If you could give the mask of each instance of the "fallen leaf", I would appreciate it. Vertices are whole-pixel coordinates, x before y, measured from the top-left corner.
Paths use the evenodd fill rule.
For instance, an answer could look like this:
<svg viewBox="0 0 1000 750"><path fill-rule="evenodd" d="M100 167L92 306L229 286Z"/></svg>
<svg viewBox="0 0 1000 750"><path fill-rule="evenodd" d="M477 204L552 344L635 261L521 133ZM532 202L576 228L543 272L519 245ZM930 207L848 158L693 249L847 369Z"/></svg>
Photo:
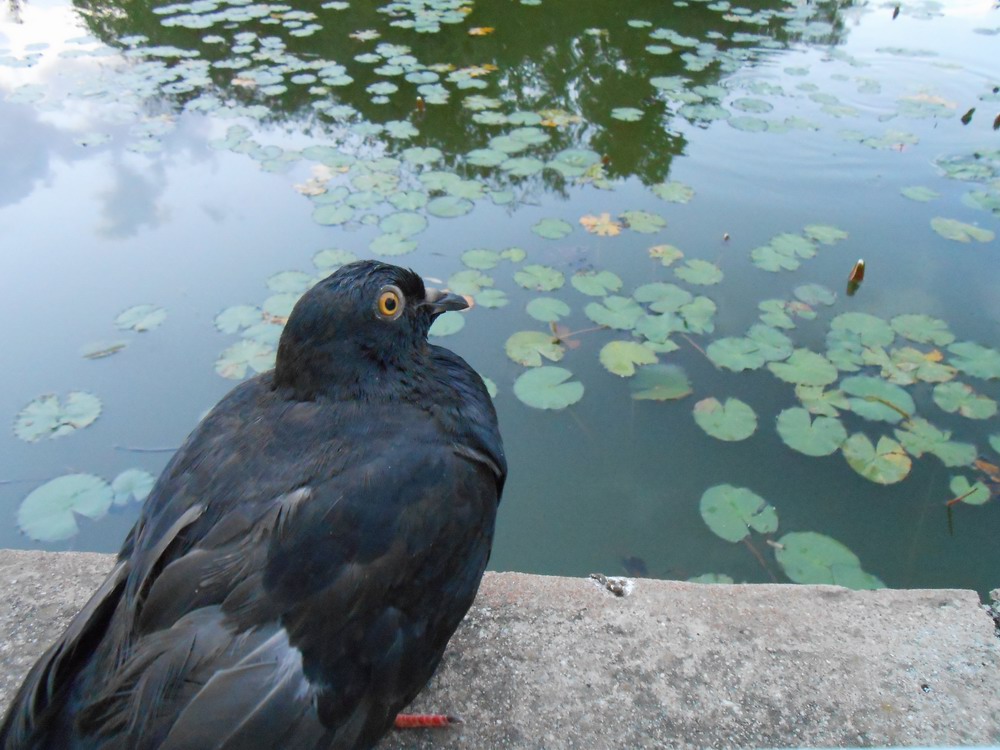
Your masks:
<svg viewBox="0 0 1000 750"><path fill-rule="evenodd" d="M599 236L614 236L620 234L622 226L619 222L613 220L608 212L604 212L600 216L586 215L580 218L579 223L590 233L596 234Z"/></svg>

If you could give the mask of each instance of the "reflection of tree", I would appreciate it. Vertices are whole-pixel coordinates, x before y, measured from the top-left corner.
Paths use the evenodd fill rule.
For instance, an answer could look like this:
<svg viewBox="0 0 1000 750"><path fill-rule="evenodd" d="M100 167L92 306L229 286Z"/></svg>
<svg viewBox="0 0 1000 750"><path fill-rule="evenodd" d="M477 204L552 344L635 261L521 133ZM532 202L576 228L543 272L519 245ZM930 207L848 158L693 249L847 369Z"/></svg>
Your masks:
<svg viewBox="0 0 1000 750"><path fill-rule="evenodd" d="M8 9L10 21L17 24L23 23L21 12L23 0L7 0L8 4Z"/></svg>
<svg viewBox="0 0 1000 750"><path fill-rule="evenodd" d="M672 157L682 152L686 140L669 126L677 108L659 98L648 80L656 76L681 76L687 90L718 83L726 74L720 65L710 62L702 70L690 71L681 56L690 46L661 57L646 52L650 30L629 27L628 19L646 19L699 43L723 51L740 48L731 40L735 26L718 11L693 3L682 13L655 0L637 0L627 3L582 3L577 0L548 0L540 7L511 9L509 0L477 0L466 24L444 25L439 33L422 34L389 26L379 3L354 2L344 11L315 11L323 28L310 37L294 37L279 23L285 12L275 7L268 18L196 29L162 25L167 15L155 13L151 0L130 0L127 11L105 0L74 0L94 34L111 46L127 46L123 41L141 34L150 46L170 46L197 51L201 59L215 63L209 72L217 96L230 102L266 104L271 124L292 123L297 130L317 121L314 105L318 97L349 105L368 123L408 120L418 123L420 135L403 145L435 146L452 155L485 145L490 137L503 129L478 123L461 102L468 93L500 99L502 112L560 109L579 116L581 122L550 130L551 141L531 153L546 157L565 147L585 145L603 155L610 176L636 175L647 184L665 179ZM422 64L493 65L497 70L482 76L488 88L460 91L448 82L451 97L447 105L428 104L424 113L416 110L417 87L397 77L385 77L373 72L378 65L358 63L354 58L384 42L406 45ZM267 66L264 56L233 51L234 36L250 31L259 38L280 37L287 55L298 61L324 60L343 64L355 83L319 94L310 92L310 86L288 83L286 92L271 96L233 82ZM809 19L822 21L834 31L821 41L834 44L842 33L837 3L816 6ZM783 16L771 15L767 26L752 27L752 31L786 44L792 37ZM400 86L387 103L375 104L365 87L383 79ZM641 121L625 123L610 117L614 107L640 107L645 113ZM359 41L349 35L360 29L378 29L383 36L376 41ZM470 37L466 30L474 25L496 26L495 35ZM227 59L247 56L249 67L225 67ZM178 106L203 91L175 95ZM784 7L780 3L763 0L758 9ZM207 35L224 37L227 44L205 42ZM557 184L563 178L546 172L546 180Z"/></svg>

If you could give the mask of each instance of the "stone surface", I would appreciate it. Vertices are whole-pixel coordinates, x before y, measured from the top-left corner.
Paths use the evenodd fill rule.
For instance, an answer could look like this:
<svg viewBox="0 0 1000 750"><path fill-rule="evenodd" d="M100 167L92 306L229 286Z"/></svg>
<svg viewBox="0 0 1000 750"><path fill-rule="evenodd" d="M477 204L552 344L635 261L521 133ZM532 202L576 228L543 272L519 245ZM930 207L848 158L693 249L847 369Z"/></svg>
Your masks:
<svg viewBox="0 0 1000 750"><path fill-rule="evenodd" d="M1000 743L1000 639L974 592L953 590L885 590L861 593L828 586L756 585L705 585L639 579L626 597L617 597L593 580L488 573L476 603L451 644L437 675L412 709L458 713L466 723L453 729L392 733L378 748L526 748L763 747L889 745L963 745ZM111 555L0 551L0 636L0 700L4 705L33 660L58 633L111 567Z"/></svg>

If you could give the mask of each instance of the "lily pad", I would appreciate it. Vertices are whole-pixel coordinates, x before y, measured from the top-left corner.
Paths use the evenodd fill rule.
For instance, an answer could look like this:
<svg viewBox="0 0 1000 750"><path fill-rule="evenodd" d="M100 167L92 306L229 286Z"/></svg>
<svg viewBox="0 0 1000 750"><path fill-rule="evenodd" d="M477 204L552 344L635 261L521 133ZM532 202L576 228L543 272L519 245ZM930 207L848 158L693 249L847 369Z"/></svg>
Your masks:
<svg viewBox="0 0 1000 750"><path fill-rule="evenodd" d="M660 313L676 312L684 305L692 301L693 297L690 292L674 284L659 282L640 285L633 293L633 298L642 303L649 303L652 311Z"/></svg>
<svg viewBox="0 0 1000 750"><path fill-rule="evenodd" d="M946 322L923 314L902 314L891 319L891 326L896 333L914 342L939 346L945 346L953 342L955 337L950 331Z"/></svg>
<svg viewBox="0 0 1000 750"><path fill-rule="evenodd" d="M949 346L948 350L951 354L950 363L959 370L971 376L986 379L995 379L1000 378L1000 352L973 342L959 342Z"/></svg>
<svg viewBox="0 0 1000 750"><path fill-rule="evenodd" d="M61 402L57 396L49 394L38 397L23 408L17 417L14 426L14 432L17 437L27 442L36 442L45 437L53 438L66 435L90 425L97 419L101 412L101 400L88 392L74 391L67 394L65 400Z"/></svg>
<svg viewBox="0 0 1000 750"><path fill-rule="evenodd" d="M695 285L713 285L719 283L723 277L723 273L717 265L701 259L690 259L680 266L674 267L674 273L683 280Z"/></svg>
<svg viewBox="0 0 1000 750"><path fill-rule="evenodd" d="M553 218L547 218L540 221L531 227L531 231L543 238L554 240L562 239L572 231L572 226L567 222L561 219Z"/></svg>
<svg viewBox="0 0 1000 750"><path fill-rule="evenodd" d="M848 312L836 316L831 322L831 331L845 331L857 339L862 345L870 347L889 346L895 338L895 332L889 324L882 319L870 314L857 312Z"/></svg>
<svg viewBox="0 0 1000 750"><path fill-rule="evenodd" d="M423 231L428 225L427 219L421 214L410 211L398 211L387 215L379 221L379 229L386 234L395 234L404 237L409 237Z"/></svg>
<svg viewBox="0 0 1000 750"><path fill-rule="evenodd" d="M987 502L991 497L991 493L988 487L980 480L971 485L966 477L960 475L952 478L950 482L949 487L953 498L961 498L961 502L971 505L981 505Z"/></svg>
<svg viewBox="0 0 1000 750"><path fill-rule="evenodd" d="M932 189L924 186L910 186L901 189L901 194L908 199L919 202L928 202L941 196L940 194Z"/></svg>
<svg viewBox="0 0 1000 750"><path fill-rule="evenodd" d="M395 256L406 254L415 250L417 246L417 242L403 235L394 233L377 235L369 244L369 249L374 253L378 255Z"/></svg>
<svg viewBox="0 0 1000 750"><path fill-rule="evenodd" d="M105 480L89 474L71 474L52 479L34 490L22 501L17 513L17 523L22 532L35 541L54 542L68 539L80 532L76 519L77 514L96 520L104 516L112 504L114 492Z"/></svg>
<svg viewBox="0 0 1000 750"><path fill-rule="evenodd" d="M632 122L640 120L644 114L643 110L632 107L619 107L611 110L611 117L617 120L628 122Z"/></svg>
<svg viewBox="0 0 1000 750"><path fill-rule="evenodd" d="M843 444L848 434L839 419L827 416L819 416L812 420L808 411L798 406L783 410L777 417L777 430L783 442L791 448L806 455L815 457L829 455L835 452Z"/></svg>
<svg viewBox="0 0 1000 750"><path fill-rule="evenodd" d="M828 245L832 245L839 241L846 239L849 236L847 232L836 227L820 224L811 224L804 227L804 235L810 239L821 244Z"/></svg>
<svg viewBox="0 0 1000 750"><path fill-rule="evenodd" d="M657 232L666 226L667 222L661 217L656 214L650 212L638 210L633 210L624 212L620 215L628 228L634 231L645 234Z"/></svg>
<svg viewBox="0 0 1000 750"><path fill-rule="evenodd" d="M774 375L786 382L801 385L823 386L834 382L838 376L837 368L824 357L809 350L800 348L794 350L789 358L784 362L770 362L768 367Z"/></svg>
<svg viewBox="0 0 1000 750"><path fill-rule="evenodd" d="M899 482L907 476L912 466L911 460L899 443L886 435L879 438L877 445L873 445L870 439L864 433L854 433L843 443L842 450L849 465L857 472L870 481L885 485Z"/></svg>
<svg viewBox="0 0 1000 750"><path fill-rule="evenodd" d="M507 305L509 301L506 293L501 290L495 289L485 289L474 296L474 300L475 304L488 308L499 308Z"/></svg>
<svg viewBox="0 0 1000 750"><path fill-rule="evenodd" d="M977 453L974 445L950 440L952 432L939 429L923 418L915 417L903 423L902 428L895 428L894 434L906 451L913 456L918 458L927 453L935 454L947 467L970 466L976 459Z"/></svg>
<svg viewBox="0 0 1000 750"><path fill-rule="evenodd" d="M140 469L129 469L122 472L112 481L111 486L113 493L113 501L115 505L126 505L132 500L143 503L155 485L156 479L152 474Z"/></svg>
<svg viewBox="0 0 1000 750"><path fill-rule="evenodd" d="M951 413L957 412L963 416L972 419L987 419L993 417L997 412L997 402L989 397L975 392L969 385L958 382L945 382L934 387L933 394L933 399L938 406L945 411Z"/></svg>
<svg viewBox="0 0 1000 750"><path fill-rule="evenodd" d="M80 352L81 356L87 359L102 359L114 355L128 346L128 341L121 340L115 341L105 341L93 342L80 348Z"/></svg>
<svg viewBox="0 0 1000 750"><path fill-rule="evenodd" d="M788 578L799 584L832 584L854 589L873 589L885 587L879 578L862 570L859 558L845 546L833 538L814 532L791 532L780 538L775 556Z"/></svg>
<svg viewBox="0 0 1000 750"><path fill-rule="evenodd" d="M796 396L805 408L812 414L832 417L836 417L840 410L846 410L850 408L849 400L840 389L826 390L821 386L797 385L795 389Z"/></svg>
<svg viewBox="0 0 1000 750"><path fill-rule="evenodd" d="M426 206L426 211L432 215L442 218L454 218L467 214L473 209L474 205L471 200L451 195L447 195L434 198L429 201Z"/></svg>
<svg viewBox="0 0 1000 750"><path fill-rule="evenodd" d="M562 409L577 402L582 398L584 391L583 384L570 378L574 377L569 370L554 366L542 366L525 371L515 381L513 387L514 393L523 403L534 408L550 410Z"/></svg>
<svg viewBox="0 0 1000 750"><path fill-rule="evenodd" d="M565 282L565 277L560 271L547 266L535 264L528 264L514 273L514 281L526 289L537 291L551 291L561 288Z"/></svg>
<svg viewBox="0 0 1000 750"><path fill-rule="evenodd" d="M537 320L544 322L555 322L570 314L571 308L564 302L556 298L546 297L538 297L533 299L527 304L526 309L529 315Z"/></svg>
<svg viewBox="0 0 1000 750"><path fill-rule="evenodd" d="M870 420L897 423L912 416L916 409L914 401L907 391L880 378L868 376L852 376L844 379L840 385L843 392L849 396L850 408L858 415Z"/></svg>
<svg viewBox="0 0 1000 750"><path fill-rule="evenodd" d="M151 304L141 304L129 308L120 313L115 320L115 326L121 330L133 330L139 332L143 332L155 329L166 319L167 313L165 309Z"/></svg>
<svg viewBox="0 0 1000 750"><path fill-rule="evenodd" d="M436 318L428 331L428 335L440 337L452 335L463 329L465 325L465 319L461 312L451 310L443 313Z"/></svg>
<svg viewBox="0 0 1000 750"><path fill-rule="evenodd" d="M566 348L556 341L551 334L535 331L521 331L513 334L508 338L505 344L505 351L512 360L522 365L534 367L542 366L542 356L551 361L558 361L562 359Z"/></svg>
<svg viewBox="0 0 1000 750"><path fill-rule="evenodd" d="M633 400L653 400L660 401L680 399L692 393L691 385L683 369L678 366L670 365L654 364L638 368L636 374L631 381L632 396Z"/></svg>
<svg viewBox="0 0 1000 750"><path fill-rule="evenodd" d="M724 404L712 396L697 402L694 407L693 412L696 423L709 435L723 441L739 441L748 438L757 430L757 415L750 406L736 398L728 398Z"/></svg>
<svg viewBox="0 0 1000 750"><path fill-rule="evenodd" d="M588 318L598 325L621 330L632 330L644 312L641 306L631 298L614 295L609 295L600 302L593 302L587 305L584 311Z"/></svg>
<svg viewBox="0 0 1000 750"><path fill-rule="evenodd" d="M702 517L713 533L725 540L733 543L740 542L749 535L751 529L763 533L772 533L778 529L778 519L776 510L761 497L749 489L728 484L721 484L712 487L705 491L700 499L699 508Z"/></svg>
<svg viewBox="0 0 1000 750"><path fill-rule="evenodd" d="M766 360L757 343L749 338L725 337L711 342L706 350L706 354L715 365L736 372L759 369L764 364Z"/></svg>
<svg viewBox="0 0 1000 750"><path fill-rule="evenodd" d="M625 377L633 376L636 371L636 365L648 365L657 363L657 357L655 352L645 345L634 341L611 341L603 346L599 354L599 361L610 373Z"/></svg>
<svg viewBox="0 0 1000 750"><path fill-rule="evenodd" d="M665 201L682 204L689 202L696 192L689 186L681 182L675 181L670 181L652 185L651 190L656 196Z"/></svg>
<svg viewBox="0 0 1000 750"><path fill-rule="evenodd" d="M486 274L474 269L469 269L456 272L449 277L447 284L449 290L455 294L475 297L480 294L482 290L493 286L494 282L493 278Z"/></svg>
<svg viewBox="0 0 1000 750"><path fill-rule="evenodd" d="M678 248L672 245L666 244L661 244L650 247L648 251L649 257L660 261L663 266L667 267L671 266L674 262L684 257L684 253Z"/></svg>
<svg viewBox="0 0 1000 750"><path fill-rule="evenodd" d="M804 303L814 307L820 305L832 305L836 300L836 293L824 286L819 284L812 283L799 286L795 288L794 294L798 299Z"/></svg>
<svg viewBox="0 0 1000 750"><path fill-rule="evenodd" d="M351 206L344 204L322 204L315 208L312 215L314 221L322 225L327 225L331 226L343 224L352 219L354 215L354 210Z"/></svg>
<svg viewBox="0 0 1000 750"><path fill-rule="evenodd" d="M985 229L956 220L936 217L931 220L931 226L938 234L947 239L964 243L968 243L974 240L983 243L992 241L995 237L995 233L991 230Z"/></svg>
<svg viewBox="0 0 1000 750"><path fill-rule="evenodd" d="M571 278L571 284L580 292L589 296L602 297L612 292L618 291L622 285L622 279L614 273L606 271L589 271L576 273Z"/></svg>
<svg viewBox="0 0 1000 750"><path fill-rule="evenodd" d="M251 340L242 340L228 347L222 352L215 365L215 372L225 378L238 380L244 378L250 370L259 373L274 368L276 351L271 347Z"/></svg>
<svg viewBox="0 0 1000 750"><path fill-rule="evenodd" d="M469 268L479 270L489 270L497 266L501 260L501 256L499 252L485 249L472 249L464 252L461 256L461 262Z"/></svg>

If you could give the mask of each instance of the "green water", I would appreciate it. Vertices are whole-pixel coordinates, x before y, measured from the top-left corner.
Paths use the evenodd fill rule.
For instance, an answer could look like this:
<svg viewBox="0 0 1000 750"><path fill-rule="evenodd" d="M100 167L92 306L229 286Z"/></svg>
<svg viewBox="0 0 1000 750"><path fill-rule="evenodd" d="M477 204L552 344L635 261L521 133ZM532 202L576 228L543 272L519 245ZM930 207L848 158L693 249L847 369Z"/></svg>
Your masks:
<svg viewBox="0 0 1000 750"><path fill-rule="evenodd" d="M993 588L1000 580L998 379L1000 222L1000 17L990 1L875 5L575 0L292 4L200 1L172 5L12 1L0 14L0 314L5 323L0 409L13 427L0 441L0 546L112 551L139 512L123 471L158 472L202 414L238 380L268 366L283 317L298 294L350 254L402 263L475 299L459 330L434 338L465 356L493 385L511 467L491 565L498 569L577 575L632 572L681 580L711 573L740 581L833 580L851 585ZM792 380L812 377L832 393L829 456L804 455L776 429L778 414L801 405ZM42 394L97 396L101 413L84 407L63 435L50 436L60 416L25 427L24 410ZM535 331L542 367L563 367L572 386L525 394L525 353L504 351L511 335ZM713 408L709 398L741 400L756 417L741 433L708 433L693 417ZM690 383L662 401L632 398L665 364ZM85 497L76 485L24 500L51 479L71 474L94 474ZM525 308L542 296L563 310L558 335ZM728 493L713 511L707 489L725 484L747 489L743 511ZM129 330L121 312L152 304L147 331ZM835 364L805 373L793 348L831 357ZM744 339L754 324L767 325L768 362ZM642 362L637 375L605 345L617 341ZM936 427L938 453L923 452L912 434ZM80 355L97 342L125 344L105 358ZM867 276L852 296L846 278L860 257ZM846 400L860 375L876 399ZM659 282L690 307L652 304L665 290ZM739 362L724 357L726 345L755 350ZM858 456L882 437L884 458ZM801 286L822 284L821 301Z"/></svg>

